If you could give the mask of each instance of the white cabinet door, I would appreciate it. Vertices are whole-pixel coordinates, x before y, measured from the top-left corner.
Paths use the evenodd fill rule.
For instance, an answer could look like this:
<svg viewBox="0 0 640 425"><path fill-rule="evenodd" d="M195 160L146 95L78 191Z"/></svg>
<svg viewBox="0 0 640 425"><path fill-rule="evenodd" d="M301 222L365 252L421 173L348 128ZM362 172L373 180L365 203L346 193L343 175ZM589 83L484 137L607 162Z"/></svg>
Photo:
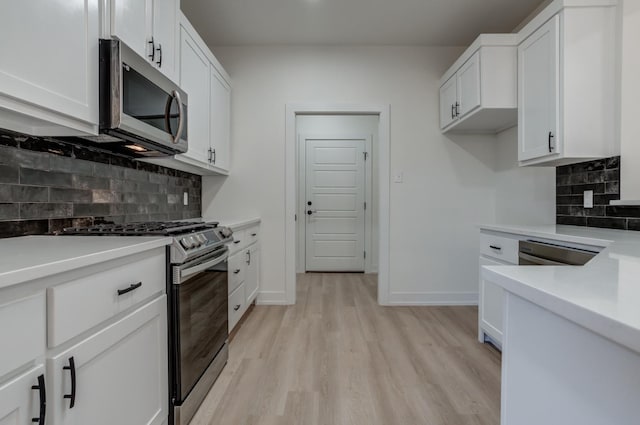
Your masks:
<svg viewBox="0 0 640 425"><path fill-rule="evenodd" d="M503 314L504 290L499 286L492 282L482 278L482 266L500 266L505 264L482 257L480 257L479 310L480 341L484 343L484 334L488 335L498 343L502 345L503 335Z"/></svg>
<svg viewBox="0 0 640 425"><path fill-rule="evenodd" d="M211 148L214 150L212 154L212 164L218 168L228 171L230 159L230 109L231 89L228 84L218 72L212 64L210 81L211 87L210 109L211 129Z"/></svg>
<svg viewBox="0 0 640 425"><path fill-rule="evenodd" d="M3 2L0 23L3 33L3 39L0 44L0 94L96 125L98 121L98 53L99 25L98 0L21 0Z"/></svg>
<svg viewBox="0 0 640 425"><path fill-rule="evenodd" d="M480 61L480 50L467 60L457 73L458 107L456 111L456 115L461 118L481 105Z"/></svg>
<svg viewBox="0 0 640 425"><path fill-rule="evenodd" d="M131 424L160 425L166 420L168 412L166 300L166 296L162 296L58 355L48 360L47 369L51 390L48 404L51 408L53 423L69 425L98 425ZM65 398L65 394L71 396L75 394L75 398ZM75 386L72 378L75 374Z"/></svg>
<svg viewBox="0 0 640 425"><path fill-rule="evenodd" d="M189 147L184 155L194 160L208 164L210 144L210 87L210 64L208 59L191 36L187 32L184 27L181 27L181 57L180 84L183 90L187 93L189 109L187 126Z"/></svg>
<svg viewBox="0 0 640 425"><path fill-rule="evenodd" d="M258 244L255 244L247 249L247 265L245 281L245 293L248 306L256 298L259 288L259 279L260 257L260 249Z"/></svg>
<svg viewBox="0 0 640 425"><path fill-rule="evenodd" d="M154 62L164 75L171 79L175 79L176 75L175 69L176 55L176 47L177 17L178 7L175 0L153 0L153 34L156 51Z"/></svg>
<svg viewBox="0 0 640 425"><path fill-rule="evenodd" d="M457 119L456 114L457 90L457 79L455 74L440 88L440 125L441 129L446 127L452 123Z"/></svg>
<svg viewBox="0 0 640 425"><path fill-rule="evenodd" d="M148 59L152 52L151 36L152 34L152 16L153 0L111 0L111 34L123 42L141 56Z"/></svg>
<svg viewBox="0 0 640 425"><path fill-rule="evenodd" d="M34 386L39 386L38 376L45 384L45 392L47 384L44 378L44 365L38 365L27 372L19 376L0 386L0 425L31 425L39 423L39 419L41 415L40 406L41 394L39 389L33 389ZM44 406L45 423L47 423L46 418L46 406ZM44 395L46 401L46 392ZM36 419L35 423L32 419Z"/></svg>
<svg viewBox="0 0 640 425"><path fill-rule="evenodd" d="M561 151L561 136L558 132L559 128L559 93L560 75L559 44L559 15L549 21L518 46L519 88L518 92L519 136L519 160L523 161L553 155Z"/></svg>

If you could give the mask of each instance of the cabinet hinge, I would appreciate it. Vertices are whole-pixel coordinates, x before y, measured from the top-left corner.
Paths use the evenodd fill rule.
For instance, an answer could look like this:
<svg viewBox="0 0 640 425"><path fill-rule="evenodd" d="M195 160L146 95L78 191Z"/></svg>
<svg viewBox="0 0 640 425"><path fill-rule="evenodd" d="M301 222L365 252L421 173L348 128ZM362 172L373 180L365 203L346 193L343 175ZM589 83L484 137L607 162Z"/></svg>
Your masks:
<svg viewBox="0 0 640 425"><path fill-rule="evenodd" d="M367 160L368 156L368 152L363 152L365 162Z"/></svg>

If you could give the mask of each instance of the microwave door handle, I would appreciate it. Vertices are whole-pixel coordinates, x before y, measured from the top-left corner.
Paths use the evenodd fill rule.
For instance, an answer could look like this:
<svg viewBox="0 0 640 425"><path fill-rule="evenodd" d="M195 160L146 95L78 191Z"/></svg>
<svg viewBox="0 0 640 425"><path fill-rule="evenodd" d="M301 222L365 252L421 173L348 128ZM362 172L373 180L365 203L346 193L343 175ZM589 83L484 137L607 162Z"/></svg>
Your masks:
<svg viewBox="0 0 640 425"><path fill-rule="evenodd" d="M165 129L168 133L172 135L173 134L171 126L171 107L175 98L172 92L172 96L168 97L165 105Z"/></svg>
<svg viewBox="0 0 640 425"><path fill-rule="evenodd" d="M181 138L184 127L184 110L180 94L177 90L173 90L172 95L178 104L178 111L179 117L178 128L175 136L173 140L173 144L178 143Z"/></svg>

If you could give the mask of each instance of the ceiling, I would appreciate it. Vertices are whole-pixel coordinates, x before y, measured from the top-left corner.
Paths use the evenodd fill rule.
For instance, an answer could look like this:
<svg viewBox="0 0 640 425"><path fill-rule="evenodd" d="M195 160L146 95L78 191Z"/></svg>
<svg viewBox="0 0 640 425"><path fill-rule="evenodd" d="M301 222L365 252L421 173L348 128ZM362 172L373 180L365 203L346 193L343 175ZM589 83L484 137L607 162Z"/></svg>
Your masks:
<svg viewBox="0 0 640 425"><path fill-rule="evenodd" d="M264 45L277 44L332 45L403 45L458 46L469 45L479 33L510 32L532 12L543 0L181 0L183 11L209 46Z"/></svg>

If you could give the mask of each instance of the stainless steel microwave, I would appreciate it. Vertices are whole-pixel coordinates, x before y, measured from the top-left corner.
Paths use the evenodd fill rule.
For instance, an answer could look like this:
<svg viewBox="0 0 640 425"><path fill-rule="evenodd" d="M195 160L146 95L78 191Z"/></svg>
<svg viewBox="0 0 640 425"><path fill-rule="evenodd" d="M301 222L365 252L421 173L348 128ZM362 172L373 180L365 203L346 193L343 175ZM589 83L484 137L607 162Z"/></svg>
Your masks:
<svg viewBox="0 0 640 425"><path fill-rule="evenodd" d="M127 152L134 156L150 157L169 156L187 151L188 145L187 123L188 115L188 98L186 93L151 64L119 40L111 39L100 39L100 85L99 89L100 109L100 134L93 142L117 145L117 151Z"/></svg>

